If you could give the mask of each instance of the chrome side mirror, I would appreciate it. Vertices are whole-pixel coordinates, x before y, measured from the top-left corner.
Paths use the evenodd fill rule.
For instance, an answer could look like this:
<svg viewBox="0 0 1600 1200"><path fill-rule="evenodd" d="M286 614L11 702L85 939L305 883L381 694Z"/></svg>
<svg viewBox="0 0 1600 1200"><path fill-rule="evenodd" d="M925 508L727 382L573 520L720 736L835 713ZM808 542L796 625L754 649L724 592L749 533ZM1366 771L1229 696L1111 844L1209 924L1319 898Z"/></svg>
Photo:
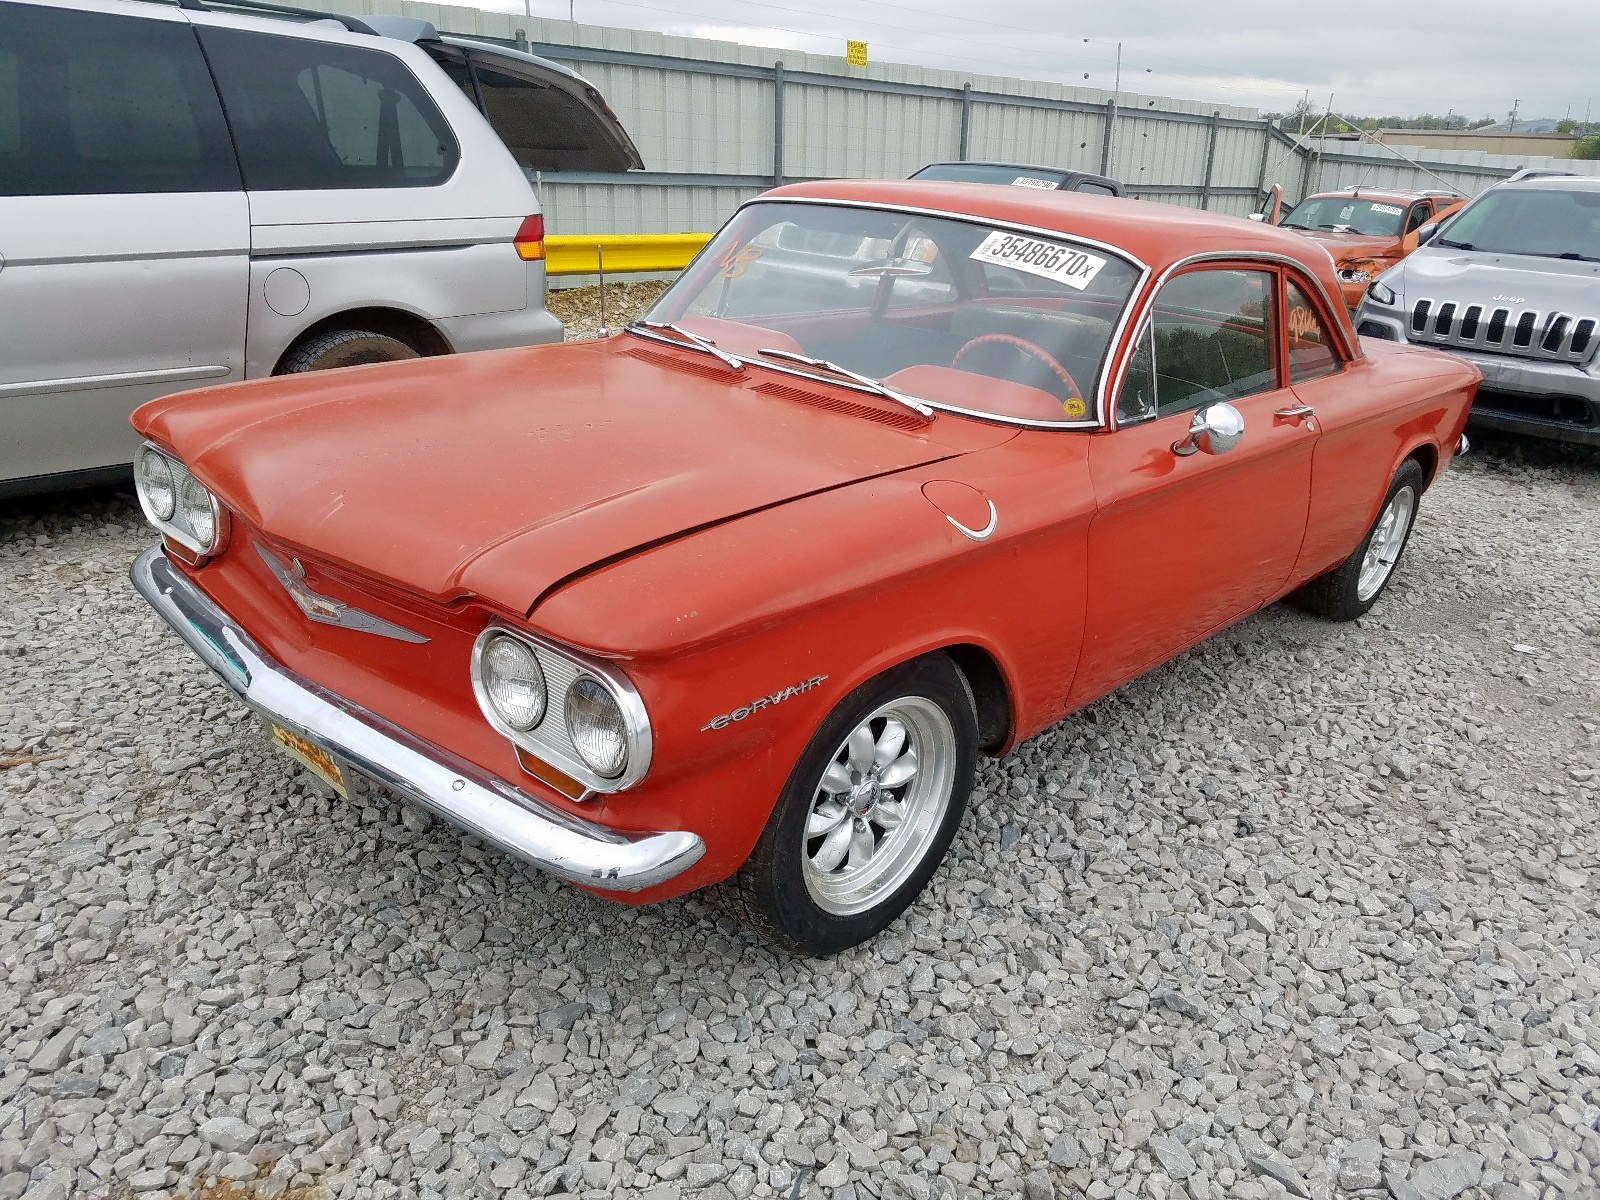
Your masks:
<svg viewBox="0 0 1600 1200"><path fill-rule="evenodd" d="M1225 454L1236 446L1244 433L1245 426L1243 416L1230 404L1220 401L1203 406L1194 413L1187 437L1171 445L1173 453L1181 457L1189 456L1198 451L1213 455Z"/></svg>
<svg viewBox="0 0 1600 1200"><path fill-rule="evenodd" d="M1429 243L1437 233L1441 222L1435 221L1420 226L1416 232L1419 246Z"/></svg>

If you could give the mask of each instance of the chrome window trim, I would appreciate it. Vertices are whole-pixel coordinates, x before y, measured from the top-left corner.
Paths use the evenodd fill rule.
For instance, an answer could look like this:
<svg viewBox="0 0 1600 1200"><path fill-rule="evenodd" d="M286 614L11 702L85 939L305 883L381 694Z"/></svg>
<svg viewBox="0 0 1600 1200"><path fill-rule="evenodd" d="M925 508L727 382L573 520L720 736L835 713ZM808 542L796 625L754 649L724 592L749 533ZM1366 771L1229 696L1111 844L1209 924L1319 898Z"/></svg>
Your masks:
<svg viewBox="0 0 1600 1200"><path fill-rule="evenodd" d="M515 745L574 778L587 789L581 801L597 793L606 794L623 791L637 784L647 774L653 754L653 739L647 710L636 688L620 670L574 651L537 634L495 621L485 628L474 641L470 662L471 687L480 710L490 725ZM627 731L627 763L621 775L609 779L594 772L574 751L570 753L541 734L553 719L565 723L565 703L572 687L582 676L590 676L608 690L620 707ZM517 731L499 717L488 697L482 674L482 656L489 639L503 635L513 637L533 649L546 682L545 712L539 723L528 731ZM557 690L545 657L556 659L573 670L574 676Z"/></svg>
<svg viewBox="0 0 1600 1200"><path fill-rule="evenodd" d="M1306 270L1304 264L1295 258L1266 251L1212 251L1188 256L1173 263L1156 278L1144 303L1137 306L1139 321L1133 347L1144 333L1152 316L1155 299L1173 276L1195 265L1216 262L1252 263L1287 267L1294 271L1296 281L1313 285L1329 311L1338 312L1343 305L1335 306L1321 280ZM1338 369L1343 370L1353 362L1364 358L1354 331L1347 332L1341 325L1337 331L1346 351ZM1132 359L1131 352L1119 366L1112 395L1118 394ZM1158 418L1158 414L1133 422L1114 424L1111 428L1129 428ZM1290 387L1286 379L1280 386Z"/></svg>
<svg viewBox="0 0 1600 1200"><path fill-rule="evenodd" d="M198 564L218 555L226 549L229 541L230 523L228 511L222 507L216 495L200 481L176 455L146 439L133 457L135 492L146 521L161 533L196 556L194 562ZM151 509L139 484L139 463L147 451L154 452L168 463L174 475L175 515L182 509L177 506L185 479L194 479L207 496L214 525L214 535L209 545L201 546L191 531L173 521L159 519Z"/></svg>
<svg viewBox="0 0 1600 1200"><path fill-rule="evenodd" d="M882 202L811 197L759 196L742 203L736 212L760 204L805 204L833 207L846 207L932 217L995 229L1003 229L1071 242L1105 252L1135 268L1137 273L1108 339L1106 357L1111 359L1122 340L1138 297L1151 275L1151 267L1119 246L1047 227L977 216L969 213ZM1094 420L1047 422L992 414L918 397L937 410L1020 428L1060 431L1096 430L1110 427L1108 397L1112 394L1106 372L1102 372L1096 393ZM834 383L833 378L788 371L806 379ZM841 382L837 385L873 395L871 391ZM752 365L769 366L757 358Z"/></svg>

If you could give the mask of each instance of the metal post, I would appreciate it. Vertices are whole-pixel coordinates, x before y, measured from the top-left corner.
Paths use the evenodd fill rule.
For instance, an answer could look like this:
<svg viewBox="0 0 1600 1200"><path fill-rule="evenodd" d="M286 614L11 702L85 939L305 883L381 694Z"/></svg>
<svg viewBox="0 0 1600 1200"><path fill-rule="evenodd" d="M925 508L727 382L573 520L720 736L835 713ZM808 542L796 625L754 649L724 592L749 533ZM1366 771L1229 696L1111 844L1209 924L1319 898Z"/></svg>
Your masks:
<svg viewBox="0 0 1600 1200"><path fill-rule="evenodd" d="M968 82L963 84L960 121L959 146L958 158L963 161L967 160L969 154L971 104L972 84Z"/></svg>
<svg viewBox="0 0 1600 1200"><path fill-rule="evenodd" d="M1209 209L1219 131L1220 111L1214 111L1209 122L1208 146L1201 192L1201 209Z"/></svg>
<svg viewBox="0 0 1600 1200"><path fill-rule="evenodd" d="M526 29L518 28L514 32L514 40L516 49L524 53L528 53L530 45Z"/></svg>
<svg viewBox="0 0 1600 1200"><path fill-rule="evenodd" d="M1117 101L1113 99L1107 102L1099 172L1101 175L1110 176L1113 145L1113 135L1117 119Z"/></svg>
<svg viewBox="0 0 1600 1200"><path fill-rule="evenodd" d="M1299 151L1303 156L1301 184L1298 199L1302 199L1312 192L1312 169L1315 153L1313 149L1302 140Z"/></svg>
<svg viewBox="0 0 1600 1200"><path fill-rule="evenodd" d="M782 61L777 61L773 67L773 178L774 186L781 186L784 181L784 70Z"/></svg>
<svg viewBox="0 0 1600 1200"><path fill-rule="evenodd" d="M1264 195L1268 186L1269 158L1273 140L1271 133L1271 122L1264 122L1262 128L1262 147L1257 182L1257 192Z"/></svg>

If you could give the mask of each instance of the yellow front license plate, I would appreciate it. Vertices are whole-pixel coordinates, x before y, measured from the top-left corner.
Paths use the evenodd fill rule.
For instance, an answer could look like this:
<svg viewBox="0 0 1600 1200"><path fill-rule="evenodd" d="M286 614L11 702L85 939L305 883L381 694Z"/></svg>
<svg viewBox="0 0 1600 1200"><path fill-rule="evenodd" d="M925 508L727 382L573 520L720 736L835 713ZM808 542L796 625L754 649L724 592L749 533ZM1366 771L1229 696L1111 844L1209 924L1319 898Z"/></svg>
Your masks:
<svg viewBox="0 0 1600 1200"><path fill-rule="evenodd" d="M336 759L325 750L304 738L274 723L269 723L275 743L329 785L342 797L347 796L347 788L342 769Z"/></svg>

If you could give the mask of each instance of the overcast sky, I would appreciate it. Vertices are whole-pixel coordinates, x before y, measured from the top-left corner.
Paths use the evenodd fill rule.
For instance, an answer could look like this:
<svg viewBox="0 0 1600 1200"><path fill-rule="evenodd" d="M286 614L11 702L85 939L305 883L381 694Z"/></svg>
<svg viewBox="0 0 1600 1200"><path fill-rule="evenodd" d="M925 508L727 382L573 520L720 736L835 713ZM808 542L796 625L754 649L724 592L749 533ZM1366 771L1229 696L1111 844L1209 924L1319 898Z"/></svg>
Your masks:
<svg viewBox="0 0 1600 1200"><path fill-rule="evenodd" d="M1341 0L1312 4L1288 0L983 0L525 0L479 0L483 7L522 10L525 1L534 15L565 19L571 11L579 23L647 29L761 45L843 55L846 38L868 42L870 59L1113 88L1118 42L1122 44L1121 89L1285 111L1309 93L1312 104L1362 115L1457 113L1503 120L1518 99L1520 117L1583 118L1588 105L1600 120L1600 4L1595 0L1547 0L1527 5L1490 0L1406 3L1401 0Z"/></svg>

